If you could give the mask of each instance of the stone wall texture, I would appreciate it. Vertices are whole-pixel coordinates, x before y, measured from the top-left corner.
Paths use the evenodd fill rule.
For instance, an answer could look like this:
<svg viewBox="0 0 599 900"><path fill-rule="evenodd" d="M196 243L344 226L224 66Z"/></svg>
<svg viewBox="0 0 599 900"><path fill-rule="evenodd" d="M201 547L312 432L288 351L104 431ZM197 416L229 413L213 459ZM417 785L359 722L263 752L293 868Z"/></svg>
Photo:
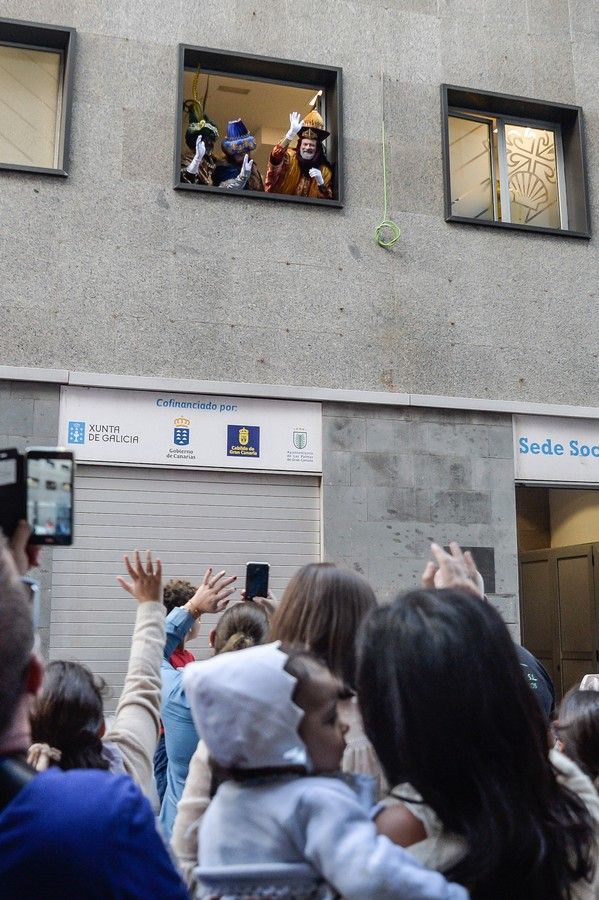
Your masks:
<svg viewBox="0 0 599 900"><path fill-rule="evenodd" d="M142 0L1 0L0 16L76 27L77 33L69 179L0 172L0 278L4 326L0 332L0 362L10 365L42 366L91 371L588 404L596 404L598 346L596 237L589 241L444 223L443 210L439 84L444 82L583 106L593 227L597 231L599 170L599 8L596 0L333 0L269 0ZM177 47L179 42L343 67L346 204L342 210L173 191L172 163L176 113ZM382 218L381 126L383 98L388 137L390 212L403 229L400 242L388 252L375 245L372 231Z"/></svg>
<svg viewBox="0 0 599 900"><path fill-rule="evenodd" d="M363 574L371 582L380 601L387 602L402 591L418 587L432 539L445 546L453 539L465 546L495 548L495 592L490 596L517 638L519 620L516 524L511 417L483 414L445 412L427 409L324 404L323 464L324 558L341 563Z"/></svg>

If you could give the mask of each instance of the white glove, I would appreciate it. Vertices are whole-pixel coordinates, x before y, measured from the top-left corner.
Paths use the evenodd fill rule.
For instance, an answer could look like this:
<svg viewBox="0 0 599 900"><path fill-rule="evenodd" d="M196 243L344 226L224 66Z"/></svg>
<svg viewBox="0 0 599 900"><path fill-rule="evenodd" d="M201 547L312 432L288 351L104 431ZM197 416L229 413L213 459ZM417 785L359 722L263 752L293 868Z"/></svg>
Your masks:
<svg viewBox="0 0 599 900"><path fill-rule="evenodd" d="M314 178L318 185L322 187L324 183L324 178L320 169L314 167L309 170L310 177Z"/></svg>
<svg viewBox="0 0 599 900"><path fill-rule="evenodd" d="M248 153L246 153L243 160L241 168L241 173L244 179L249 179L252 169L253 164L253 160L249 159Z"/></svg>
<svg viewBox="0 0 599 900"><path fill-rule="evenodd" d="M187 167L186 171L191 174L197 175L202 161L206 153L206 148L201 135L199 135L196 142L195 155L191 163Z"/></svg>
<svg viewBox="0 0 599 900"><path fill-rule="evenodd" d="M301 117L298 112L292 112L289 117L290 121L290 127L286 135L286 140L291 141L295 138L302 127L303 122Z"/></svg>

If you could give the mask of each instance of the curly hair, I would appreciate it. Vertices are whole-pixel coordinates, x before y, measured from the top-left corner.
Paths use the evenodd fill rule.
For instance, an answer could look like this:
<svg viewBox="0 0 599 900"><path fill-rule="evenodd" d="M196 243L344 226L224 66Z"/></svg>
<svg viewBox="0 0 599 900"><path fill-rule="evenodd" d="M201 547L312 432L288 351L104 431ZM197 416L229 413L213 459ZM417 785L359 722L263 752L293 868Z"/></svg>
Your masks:
<svg viewBox="0 0 599 900"><path fill-rule="evenodd" d="M166 608L167 616L174 608L183 606L193 597L197 590L197 587L187 581L176 579L171 579L164 587L163 602Z"/></svg>

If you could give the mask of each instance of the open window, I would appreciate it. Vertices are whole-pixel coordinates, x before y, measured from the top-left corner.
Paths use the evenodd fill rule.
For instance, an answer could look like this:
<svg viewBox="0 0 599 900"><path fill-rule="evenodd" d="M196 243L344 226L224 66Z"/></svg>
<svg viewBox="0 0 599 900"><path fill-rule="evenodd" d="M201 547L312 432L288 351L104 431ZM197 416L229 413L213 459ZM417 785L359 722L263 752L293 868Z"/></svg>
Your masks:
<svg viewBox="0 0 599 900"><path fill-rule="evenodd" d="M173 187L184 190L203 191L340 206L342 201L341 138L341 71L337 68L284 61L186 46L180 46L179 97ZM300 114L293 124L289 119L293 112Z"/></svg>
<svg viewBox="0 0 599 900"><path fill-rule="evenodd" d="M584 174L581 111L578 107L564 106L488 93L477 93L444 85L442 89L446 220L565 234L582 237L589 237L589 218Z"/></svg>
<svg viewBox="0 0 599 900"><path fill-rule="evenodd" d="M70 99L71 65L75 36L74 29L0 19L0 168L65 176Z"/></svg>

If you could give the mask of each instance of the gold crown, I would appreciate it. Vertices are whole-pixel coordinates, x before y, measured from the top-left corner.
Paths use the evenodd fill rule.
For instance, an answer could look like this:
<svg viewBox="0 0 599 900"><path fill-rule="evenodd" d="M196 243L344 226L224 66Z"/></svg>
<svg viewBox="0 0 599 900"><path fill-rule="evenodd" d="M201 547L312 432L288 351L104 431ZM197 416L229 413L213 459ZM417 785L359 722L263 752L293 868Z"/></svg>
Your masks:
<svg viewBox="0 0 599 900"><path fill-rule="evenodd" d="M324 122L321 115L319 114L317 110L313 109L303 118L302 126L307 128L311 128L324 129Z"/></svg>
<svg viewBox="0 0 599 900"><path fill-rule="evenodd" d="M299 139L306 137L322 141L329 136L330 132L324 129L324 123L322 117L316 109L312 109L304 118L302 122L302 127L299 133Z"/></svg>
<svg viewBox="0 0 599 900"><path fill-rule="evenodd" d="M188 419L184 417L179 417L174 420L174 425L178 427L187 427L191 424L189 419Z"/></svg>

